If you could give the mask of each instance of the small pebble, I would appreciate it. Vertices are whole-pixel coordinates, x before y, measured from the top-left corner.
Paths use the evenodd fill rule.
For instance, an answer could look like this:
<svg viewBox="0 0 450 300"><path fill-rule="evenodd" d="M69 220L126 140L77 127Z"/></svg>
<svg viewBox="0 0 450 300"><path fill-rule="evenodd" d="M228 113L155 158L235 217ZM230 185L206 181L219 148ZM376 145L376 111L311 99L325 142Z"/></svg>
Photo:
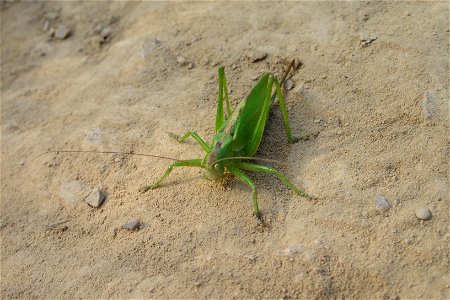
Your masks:
<svg viewBox="0 0 450 300"><path fill-rule="evenodd" d="M367 46L377 39L378 38L377 34L371 33L373 34L361 34L360 37L361 45L363 46Z"/></svg>
<svg viewBox="0 0 450 300"><path fill-rule="evenodd" d="M66 39L69 35L70 37L71 32L69 28L62 24L61 24L56 28L55 35L54 33L55 38L62 39Z"/></svg>
<svg viewBox="0 0 450 300"><path fill-rule="evenodd" d="M20 165L23 165L21 166L25 165L25 162L24 161L20 161Z"/></svg>
<svg viewBox="0 0 450 300"><path fill-rule="evenodd" d="M245 255L243 256L251 261L255 261L257 257L255 256L257 255Z"/></svg>
<svg viewBox="0 0 450 300"><path fill-rule="evenodd" d="M259 79L259 76L256 76L256 75L251 78L254 82L255 81Z"/></svg>
<svg viewBox="0 0 450 300"><path fill-rule="evenodd" d="M93 207L99 207L103 202L105 198L105 194L97 188L94 188L90 195L85 199L86 203Z"/></svg>
<svg viewBox="0 0 450 300"><path fill-rule="evenodd" d="M190 62L192 63L189 63L188 68L189 69L193 69L195 67L194 63Z"/></svg>
<svg viewBox="0 0 450 300"><path fill-rule="evenodd" d="M121 228L123 228L129 230L135 230L139 229L139 228L141 224L139 220L138 219L134 219L122 225Z"/></svg>
<svg viewBox="0 0 450 300"><path fill-rule="evenodd" d="M428 120L432 119L436 114L436 112L437 102L433 92L429 91L426 91L423 97L422 103L423 109L423 114L425 119Z"/></svg>
<svg viewBox="0 0 450 300"><path fill-rule="evenodd" d="M390 205L386 198L380 195L378 195L377 197L376 195L375 202L376 208L381 211L385 211L389 210L390 206Z"/></svg>
<svg viewBox="0 0 450 300"><path fill-rule="evenodd" d="M102 29L99 34L100 34L100 35L103 39L105 42L109 42L110 41L112 37L113 31L110 27L106 27Z"/></svg>
<svg viewBox="0 0 450 300"><path fill-rule="evenodd" d="M250 54L250 59L255 63L265 59L266 58L268 54L264 52L258 51L256 51Z"/></svg>
<svg viewBox="0 0 450 300"><path fill-rule="evenodd" d="M237 69L237 65L236 64L232 64L231 69L233 70Z"/></svg>
<svg viewBox="0 0 450 300"><path fill-rule="evenodd" d="M183 66L187 64L187 61L185 57L180 55L181 56L177 56L176 59L177 63Z"/></svg>
<svg viewBox="0 0 450 300"><path fill-rule="evenodd" d="M287 79L284 84L284 89L286 90L290 90L294 88L295 87L295 83L290 79Z"/></svg>
<svg viewBox="0 0 450 300"><path fill-rule="evenodd" d="M425 220L426 221L431 219L432 217L432 215L430 211L426 208L418 208L420 209L416 209L415 213L417 218L421 220Z"/></svg>
<svg viewBox="0 0 450 300"><path fill-rule="evenodd" d="M314 119L314 123L318 124L323 120L320 119Z"/></svg>

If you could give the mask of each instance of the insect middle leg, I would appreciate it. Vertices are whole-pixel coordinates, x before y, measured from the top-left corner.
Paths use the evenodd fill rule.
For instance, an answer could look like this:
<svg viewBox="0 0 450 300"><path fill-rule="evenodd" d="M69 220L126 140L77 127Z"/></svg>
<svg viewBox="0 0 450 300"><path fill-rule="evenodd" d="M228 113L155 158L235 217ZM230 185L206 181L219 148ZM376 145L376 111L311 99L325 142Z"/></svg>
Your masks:
<svg viewBox="0 0 450 300"><path fill-rule="evenodd" d="M293 190L299 195L307 198L309 199L313 198L311 196L300 190L294 185L280 172L274 168L272 167L246 162L240 162L238 165L239 168L249 171L260 172L269 173L275 176L281 180L284 184Z"/></svg>
<svg viewBox="0 0 450 300"><path fill-rule="evenodd" d="M155 188L159 187L162 182L172 171L174 167L202 167L202 159L190 159L192 160L188 160L178 161L170 165L165 172L154 184L146 186L141 189L142 192L145 192L151 189L155 189Z"/></svg>

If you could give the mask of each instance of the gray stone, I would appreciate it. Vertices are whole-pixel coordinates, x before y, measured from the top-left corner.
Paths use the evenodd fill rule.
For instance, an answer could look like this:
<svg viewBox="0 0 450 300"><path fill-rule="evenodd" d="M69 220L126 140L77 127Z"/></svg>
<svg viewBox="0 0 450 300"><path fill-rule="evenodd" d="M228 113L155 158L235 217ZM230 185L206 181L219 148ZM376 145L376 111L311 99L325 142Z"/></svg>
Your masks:
<svg viewBox="0 0 450 300"><path fill-rule="evenodd" d="M99 207L103 202L105 198L105 194L97 188L94 188L90 195L85 199L86 203L93 207Z"/></svg>
<svg viewBox="0 0 450 300"><path fill-rule="evenodd" d="M423 111L425 119L428 120L432 119L436 114L436 98L432 92L428 91L426 92L425 92L422 104L423 104Z"/></svg>
<svg viewBox="0 0 450 300"><path fill-rule="evenodd" d="M55 35L54 33L55 38L61 39L65 39L70 36L71 32L71 30L64 25L62 24L61 24L56 28Z"/></svg>
<svg viewBox="0 0 450 300"><path fill-rule="evenodd" d="M432 217L432 215L428 208L420 208L418 209L416 209L415 213L417 218L421 220L425 220L426 221L431 219Z"/></svg>
<svg viewBox="0 0 450 300"><path fill-rule="evenodd" d="M381 211L388 211L391 206L387 199L384 196L378 195L375 200L376 203L375 204L377 209Z"/></svg>
<svg viewBox="0 0 450 300"><path fill-rule="evenodd" d="M103 39L105 42L109 42L110 41L112 37L113 31L110 27L106 27L102 29L99 34L100 34L100 35Z"/></svg>
<svg viewBox="0 0 450 300"><path fill-rule="evenodd" d="M295 83L290 79L287 79L284 83L284 89L286 90L290 90L294 88L295 87Z"/></svg>
<svg viewBox="0 0 450 300"><path fill-rule="evenodd" d="M369 45L378 38L378 35L374 33L368 34L364 34L366 33L360 35L361 46L362 45L364 47Z"/></svg>
<svg viewBox="0 0 450 300"><path fill-rule="evenodd" d="M266 52L258 51L253 51L249 56L252 62L258 62L264 60L267 56L268 54Z"/></svg>
<svg viewBox="0 0 450 300"><path fill-rule="evenodd" d="M120 227L128 230L137 230L139 229L141 224L139 220L137 219L133 219L126 223Z"/></svg>

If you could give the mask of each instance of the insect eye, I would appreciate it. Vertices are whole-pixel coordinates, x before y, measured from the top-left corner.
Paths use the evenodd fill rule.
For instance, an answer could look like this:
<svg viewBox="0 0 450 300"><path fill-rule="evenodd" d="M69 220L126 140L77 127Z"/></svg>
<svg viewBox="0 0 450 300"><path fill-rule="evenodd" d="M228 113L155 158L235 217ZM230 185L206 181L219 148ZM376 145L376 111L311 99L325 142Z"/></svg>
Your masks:
<svg viewBox="0 0 450 300"><path fill-rule="evenodd" d="M216 170L219 170L219 166L220 168L219 164L215 164L214 167Z"/></svg>

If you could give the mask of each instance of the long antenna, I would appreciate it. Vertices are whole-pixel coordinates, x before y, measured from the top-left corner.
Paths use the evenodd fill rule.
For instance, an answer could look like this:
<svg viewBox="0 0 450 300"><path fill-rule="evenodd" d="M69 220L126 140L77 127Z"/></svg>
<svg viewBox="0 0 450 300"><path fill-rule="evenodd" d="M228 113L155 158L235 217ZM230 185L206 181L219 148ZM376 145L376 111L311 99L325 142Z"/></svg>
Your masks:
<svg viewBox="0 0 450 300"><path fill-rule="evenodd" d="M174 159L174 158L157 155L146 154L142 153L127 152L111 151L105 151L85 150L56 150L54 151L47 151L40 154L31 160L31 162L35 160L43 155L51 153L86 153L107 154L121 154L126 155L141 156L157 158L170 160L175 161L181 161L178 159Z"/></svg>

